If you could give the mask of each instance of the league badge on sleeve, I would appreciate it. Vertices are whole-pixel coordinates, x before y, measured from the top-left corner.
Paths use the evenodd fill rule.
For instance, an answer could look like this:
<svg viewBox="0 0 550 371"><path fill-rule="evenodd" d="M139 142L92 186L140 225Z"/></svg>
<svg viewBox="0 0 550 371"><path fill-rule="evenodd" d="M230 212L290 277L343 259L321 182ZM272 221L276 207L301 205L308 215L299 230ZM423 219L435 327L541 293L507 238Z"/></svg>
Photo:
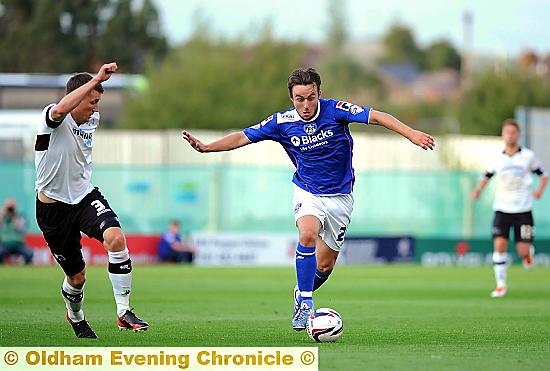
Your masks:
<svg viewBox="0 0 550 371"><path fill-rule="evenodd" d="M336 105L336 108L349 112L354 115L358 114L364 111L364 108L358 105L343 101L338 101Z"/></svg>
<svg viewBox="0 0 550 371"><path fill-rule="evenodd" d="M360 106L356 105L352 105L350 108L350 112L354 115L358 114L364 111L364 108Z"/></svg>
<svg viewBox="0 0 550 371"><path fill-rule="evenodd" d="M336 108L340 109L344 111L349 111L352 104L348 102L342 101L338 101L336 105Z"/></svg>

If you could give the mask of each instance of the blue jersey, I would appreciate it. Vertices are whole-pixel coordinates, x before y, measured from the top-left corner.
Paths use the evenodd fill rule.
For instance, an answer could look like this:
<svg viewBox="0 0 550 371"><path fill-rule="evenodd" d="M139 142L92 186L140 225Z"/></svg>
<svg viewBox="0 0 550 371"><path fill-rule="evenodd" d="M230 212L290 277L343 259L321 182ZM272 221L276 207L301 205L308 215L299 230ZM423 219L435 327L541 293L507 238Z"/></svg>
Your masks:
<svg viewBox="0 0 550 371"><path fill-rule="evenodd" d="M253 143L265 140L272 140L281 144L296 168L292 181L301 188L313 194L324 195L348 194L352 192L355 178L352 165L353 141L349 129L350 122L368 123L371 108L355 105L347 102L330 99L320 99L316 115L308 121L304 121L294 108L273 114L258 124L243 130L247 138Z"/></svg>

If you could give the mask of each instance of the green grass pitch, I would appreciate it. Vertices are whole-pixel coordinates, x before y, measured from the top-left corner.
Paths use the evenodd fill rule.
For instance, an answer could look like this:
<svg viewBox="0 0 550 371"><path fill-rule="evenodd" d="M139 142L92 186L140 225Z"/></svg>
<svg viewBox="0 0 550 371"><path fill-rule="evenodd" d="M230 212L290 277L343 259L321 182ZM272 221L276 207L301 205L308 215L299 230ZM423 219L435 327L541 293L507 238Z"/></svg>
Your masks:
<svg viewBox="0 0 550 371"><path fill-rule="evenodd" d="M0 346L199 346L272 346L276 347L319 346L319 365L321 370L540 370L550 368L550 269L540 268L528 272L516 265L509 269L509 295L501 300L488 297L494 282L491 268L425 268L418 266L338 266L328 282L315 295L316 307L330 307L340 312L344 320L344 334L338 343L317 344L312 342L305 332L294 332L290 326L294 272L293 268L208 268L168 265L134 267L132 305L138 315L150 322L151 330L141 333L121 332L117 329L115 309L112 291L105 267L89 267L85 293L85 313L99 340L76 339L64 317L64 305L60 293L62 273L58 267L0 267Z"/></svg>

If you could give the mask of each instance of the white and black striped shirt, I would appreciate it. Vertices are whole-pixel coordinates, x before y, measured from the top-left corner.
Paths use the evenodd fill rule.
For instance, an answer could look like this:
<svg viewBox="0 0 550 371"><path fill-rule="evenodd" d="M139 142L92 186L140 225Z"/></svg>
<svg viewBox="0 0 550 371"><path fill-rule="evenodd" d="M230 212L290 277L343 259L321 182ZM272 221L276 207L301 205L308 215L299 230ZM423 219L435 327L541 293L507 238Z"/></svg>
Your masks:
<svg viewBox="0 0 550 371"><path fill-rule="evenodd" d="M489 179L497 173L497 184L495 198L493 205L493 210L508 213L518 213L531 211L532 207L532 187L533 178L531 174L546 175L545 170L533 151L524 147L520 147L518 151L511 155L506 154L504 151L499 154L494 161L492 166L486 170L485 177Z"/></svg>
<svg viewBox="0 0 550 371"><path fill-rule="evenodd" d="M92 168L91 170L92 160L93 134L99 123L99 113L95 112L87 123L79 125L75 122L70 113L60 122L52 121L50 110L56 104L50 104L43 109L41 122L38 127L37 136L35 145L36 191L41 192L50 198L69 204L77 204L94 188L91 182Z"/></svg>

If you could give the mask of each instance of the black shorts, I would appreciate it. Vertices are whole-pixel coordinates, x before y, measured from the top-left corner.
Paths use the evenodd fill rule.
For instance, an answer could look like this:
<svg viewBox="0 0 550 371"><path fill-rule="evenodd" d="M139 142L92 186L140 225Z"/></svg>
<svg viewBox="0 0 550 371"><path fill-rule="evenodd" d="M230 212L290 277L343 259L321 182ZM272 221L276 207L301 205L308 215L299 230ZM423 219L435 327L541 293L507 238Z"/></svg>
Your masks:
<svg viewBox="0 0 550 371"><path fill-rule="evenodd" d="M514 226L514 232L515 242L532 242L534 238L535 232L534 223L531 211L520 213L507 213L496 211L494 216L492 233L493 237L502 237L509 239L510 228Z"/></svg>
<svg viewBox="0 0 550 371"><path fill-rule="evenodd" d="M36 200L36 215L37 223L42 232L52 254L68 276L74 275L84 269L85 265L81 250L81 232L103 243L103 232L110 227L120 227L117 215L111 209L107 201L96 187L94 190L87 195L78 204L72 205L61 202L51 203L46 203Z"/></svg>

